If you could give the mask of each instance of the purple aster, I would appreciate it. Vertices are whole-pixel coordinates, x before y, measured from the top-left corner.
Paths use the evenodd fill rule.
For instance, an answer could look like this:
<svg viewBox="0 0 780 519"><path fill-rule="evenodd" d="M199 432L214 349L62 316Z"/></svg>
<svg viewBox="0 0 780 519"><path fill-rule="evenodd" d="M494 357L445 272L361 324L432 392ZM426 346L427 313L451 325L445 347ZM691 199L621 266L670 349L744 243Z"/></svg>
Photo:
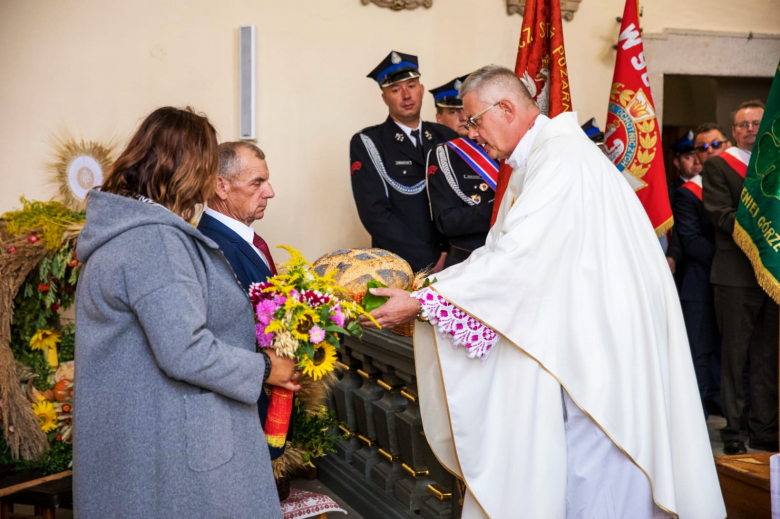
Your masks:
<svg viewBox="0 0 780 519"><path fill-rule="evenodd" d="M309 333L309 337L310 341L314 344L318 344L325 339L325 331L321 328L315 325L310 328Z"/></svg>
<svg viewBox="0 0 780 519"><path fill-rule="evenodd" d="M270 347L272 343L275 336L275 333L265 333L265 325L261 324L256 324L256 336L258 343L259 347L265 348Z"/></svg>
<svg viewBox="0 0 780 519"><path fill-rule="evenodd" d="M278 307L273 301L269 300L264 300L257 304L256 309L256 313L258 320L258 322L264 324L265 327L270 323L273 318L274 314Z"/></svg>

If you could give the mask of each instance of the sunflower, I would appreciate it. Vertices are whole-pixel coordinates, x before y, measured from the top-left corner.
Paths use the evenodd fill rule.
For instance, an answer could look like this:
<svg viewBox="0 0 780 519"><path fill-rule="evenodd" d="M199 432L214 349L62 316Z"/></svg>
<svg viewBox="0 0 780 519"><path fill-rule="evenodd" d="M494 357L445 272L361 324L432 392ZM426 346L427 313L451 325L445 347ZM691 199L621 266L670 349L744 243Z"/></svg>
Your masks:
<svg viewBox="0 0 780 519"><path fill-rule="evenodd" d="M336 350L332 345L326 342L322 342L314 346L315 352L314 359L306 357L303 370L303 374L309 376L316 381L329 372L333 371L335 367L335 363L337 359Z"/></svg>
<svg viewBox="0 0 780 519"><path fill-rule="evenodd" d="M58 421L55 409L52 403L42 397L39 397L38 403L33 405L33 411L38 418L40 426L44 433L47 433L57 428Z"/></svg>
<svg viewBox="0 0 780 519"><path fill-rule="evenodd" d="M42 350L44 356L52 367L58 367L57 346L61 339L61 334L55 330L49 329L45 330L38 330L30 340L30 348L33 350Z"/></svg>
<svg viewBox="0 0 780 519"><path fill-rule="evenodd" d="M307 309L300 313L296 319L292 329L292 335L299 340L309 341L309 332L314 325L320 321L319 316L312 310L307 308Z"/></svg>

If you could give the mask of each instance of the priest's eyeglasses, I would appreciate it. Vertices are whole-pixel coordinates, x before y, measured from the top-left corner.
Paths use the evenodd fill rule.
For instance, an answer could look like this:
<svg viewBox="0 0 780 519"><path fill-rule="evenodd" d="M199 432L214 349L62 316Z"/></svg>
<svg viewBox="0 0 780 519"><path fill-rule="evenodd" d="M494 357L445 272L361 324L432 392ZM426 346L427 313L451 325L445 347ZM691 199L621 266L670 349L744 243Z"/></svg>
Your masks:
<svg viewBox="0 0 780 519"><path fill-rule="evenodd" d="M476 120L489 111L500 104L500 101L471 117L469 117L465 125L465 130L469 130L472 128L477 128L479 125Z"/></svg>
<svg viewBox="0 0 780 519"><path fill-rule="evenodd" d="M751 126L756 129L760 127L760 120L756 120L752 121L743 121L734 125L734 126L744 130L748 129Z"/></svg>
<svg viewBox="0 0 780 519"><path fill-rule="evenodd" d="M708 151L710 147L715 150L717 150L724 146L727 142L716 140L709 144L705 143L695 147L695 151L704 152Z"/></svg>

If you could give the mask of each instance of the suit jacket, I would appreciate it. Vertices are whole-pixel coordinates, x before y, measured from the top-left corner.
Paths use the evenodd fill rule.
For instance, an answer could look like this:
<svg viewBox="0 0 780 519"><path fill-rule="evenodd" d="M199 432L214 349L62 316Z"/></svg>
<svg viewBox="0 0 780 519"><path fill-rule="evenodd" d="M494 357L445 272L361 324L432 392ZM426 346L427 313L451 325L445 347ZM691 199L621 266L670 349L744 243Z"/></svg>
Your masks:
<svg viewBox="0 0 780 519"><path fill-rule="evenodd" d="M705 213L703 204L694 193L684 187L679 187L676 192L674 205L675 231L681 243L684 257L685 266L680 293L681 300L698 301L712 301L714 296L710 279L710 271L715 253L715 229Z"/></svg>
<svg viewBox="0 0 780 519"><path fill-rule="evenodd" d="M258 255L255 249L232 230L214 218L204 212L197 227L199 231L216 242L228 261L237 277L247 291L252 283L265 281L271 275L271 271Z"/></svg>
<svg viewBox="0 0 780 519"><path fill-rule="evenodd" d="M198 230L206 236L216 242L233 270L236 276L247 292L252 283L262 282L272 275L271 271L258 255L254 247L250 245L237 234L226 226L204 212L198 225ZM258 402L258 410L261 422L264 427L267 416L270 401L267 389L262 393ZM271 459L276 459L284 453L284 448L269 447ZM287 438L288 442L292 439L294 411L293 407Z"/></svg>
<svg viewBox="0 0 780 519"><path fill-rule="evenodd" d="M671 258L675 261L676 265L675 281L677 282L679 289L680 279L682 275L683 261L683 251L677 232L676 227L672 227L671 236L667 249L666 256ZM677 189L684 184L684 180L679 176L667 185L670 203L671 207L674 208ZM675 216L675 224L676 222L676 214Z"/></svg>
<svg viewBox="0 0 780 519"><path fill-rule="evenodd" d="M467 163L461 156L454 152L445 144L440 144L428 153L427 168L427 185L433 218L437 229L445 238L450 245L472 251L484 245L489 231L495 193Z"/></svg>
<svg viewBox="0 0 780 519"><path fill-rule="evenodd" d="M716 285L747 288L759 288L754 271L749 260L742 250L737 246L732 237L737 209L744 182L743 178L721 157L715 156L706 161L703 167L703 200L704 210L715 227L716 249L710 276L711 282Z"/></svg>
<svg viewBox="0 0 780 519"><path fill-rule="evenodd" d="M363 130L353 136L350 145L351 181L353 194L361 222L372 237L372 246L385 249L397 254L407 261L415 272L437 262L444 248L444 241L432 221L425 185L426 172L425 155L437 144L457 138L457 133L447 127L433 123L423 122L421 126L423 149L421 153L392 119L388 117L384 123ZM375 152L364 142L363 136L372 141Z"/></svg>

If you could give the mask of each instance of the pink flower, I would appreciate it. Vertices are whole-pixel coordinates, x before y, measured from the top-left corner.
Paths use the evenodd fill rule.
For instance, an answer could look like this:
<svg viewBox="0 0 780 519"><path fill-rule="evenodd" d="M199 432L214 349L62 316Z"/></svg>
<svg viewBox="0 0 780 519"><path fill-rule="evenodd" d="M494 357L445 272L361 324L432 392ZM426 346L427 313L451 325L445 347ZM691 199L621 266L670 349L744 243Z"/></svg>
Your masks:
<svg viewBox="0 0 780 519"><path fill-rule="evenodd" d="M266 324L258 323L256 326L256 336L258 343L259 347L265 348L270 347L276 334L272 333L265 333Z"/></svg>
<svg viewBox="0 0 780 519"><path fill-rule="evenodd" d="M321 342L325 339L325 331L321 328L315 325L310 328L309 333L309 339L313 344L317 344Z"/></svg>
<svg viewBox="0 0 780 519"><path fill-rule="evenodd" d="M259 302L256 306L256 313L258 322L266 326L271 322L278 307L273 301L269 300L264 300Z"/></svg>
<svg viewBox="0 0 780 519"><path fill-rule="evenodd" d="M343 328L345 320L345 318L338 303L331 308L332 313L329 318L338 326Z"/></svg>
<svg viewBox="0 0 780 519"><path fill-rule="evenodd" d="M273 299L274 303L280 306L284 305L288 299L284 296L280 295L275 295Z"/></svg>

